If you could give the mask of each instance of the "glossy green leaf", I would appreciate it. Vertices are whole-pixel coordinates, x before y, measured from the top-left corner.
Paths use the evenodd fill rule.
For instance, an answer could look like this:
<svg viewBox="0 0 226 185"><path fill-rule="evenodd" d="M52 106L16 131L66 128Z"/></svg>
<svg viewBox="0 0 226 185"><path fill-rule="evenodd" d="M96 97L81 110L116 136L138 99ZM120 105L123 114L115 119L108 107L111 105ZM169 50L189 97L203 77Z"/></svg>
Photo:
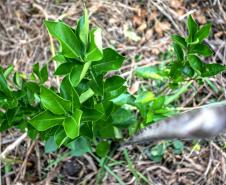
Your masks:
<svg viewBox="0 0 226 185"><path fill-rule="evenodd" d="M157 97L153 102L152 101L151 108L155 110L159 109L163 107L165 102L165 96L161 96Z"/></svg>
<svg viewBox="0 0 226 185"><path fill-rule="evenodd" d="M111 77L106 79L105 83L104 84L104 89L105 93L107 91L111 91L116 90L122 87L126 80L119 76L113 76Z"/></svg>
<svg viewBox="0 0 226 185"><path fill-rule="evenodd" d="M93 90L90 88L89 89L80 95L79 100L81 104L83 103L93 96L94 94Z"/></svg>
<svg viewBox="0 0 226 185"><path fill-rule="evenodd" d="M57 130L59 130L59 128L63 130L62 126L61 125L57 125L57 126L51 128L46 131L39 131L39 136L41 140L46 141L48 140L48 138L53 136L53 138ZM55 143L55 140L54 141Z"/></svg>
<svg viewBox="0 0 226 185"><path fill-rule="evenodd" d="M84 15L80 18L78 22L76 31L79 36L80 39L85 46L87 46L88 42L89 25L89 22L87 9L84 10Z"/></svg>
<svg viewBox="0 0 226 185"><path fill-rule="evenodd" d="M206 24L200 28L197 32L194 37L200 41L198 42L201 42L206 38L209 36L211 29L211 24L209 23L210 24Z"/></svg>
<svg viewBox="0 0 226 185"><path fill-rule="evenodd" d="M182 49L178 44L174 43L173 46L174 50L176 54L177 58L178 61L182 61L184 58L183 50Z"/></svg>
<svg viewBox="0 0 226 185"><path fill-rule="evenodd" d="M38 132L36 129L29 124L27 125L28 131L28 136L33 140L37 138Z"/></svg>
<svg viewBox="0 0 226 185"><path fill-rule="evenodd" d="M187 39L189 43L193 42L194 40L194 36L198 30L198 25L194 19L193 19L191 15L190 14L187 21L188 33L189 31L188 39Z"/></svg>
<svg viewBox="0 0 226 185"><path fill-rule="evenodd" d="M58 53L51 59L60 63L64 63L68 62L66 58L63 54L59 53Z"/></svg>
<svg viewBox="0 0 226 185"><path fill-rule="evenodd" d="M41 87L41 95L40 93L41 98L41 102L44 107L48 110L55 114L59 115L66 114L69 110L70 112L71 106L71 102L62 98L56 94L56 93L51 90L44 87Z"/></svg>
<svg viewBox="0 0 226 185"><path fill-rule="evenodd" d="M204 64L203 67L202 73L202 77L210 77L216 75L221 72L226 71L226 66L219 64L215 63L213 64Z"/></svg>
<svg viewBox="0 0 226 185"><path fill-rule="evenodd" d="M0 66L0 92L3 92L5 95L10 97L11 96L12 96L11 92L8 86L7 82L3 73L3 70Z"/></svg>
<svg viewBox="0 0 226 185"><path fill-rule="evenodd" d="M48 79L48 67L49 66L45 65L40 69L40 67L38 63L36 63L33 67L33 72L40 81L41 83L45 83Z"/></svg>
<svg viewBox="0 0 226 185"><path fill-rule="evenodd" d="M44 65L42 69L40 71L40 79L42 83L46 82L48 79L48 66L46 65Z"/></svg>
<svg viewBox="0 0 226 185"><path fill-rule="evenodd" d="M95 94L96 95L102 96L103 94L103 75L101 75L97 76L92 73L92 80L89 81L88 84Z"/></svg>
<svg viewBox="0 0 226 185"><path fill-rule="evenodd" d="M3 120L3 118L0 122L0 132L2 132L10 128L11 127L8 123L7 120Z"/></svg>
<svg viewBox="0 0 226 185"><path fill-rule="evenodd" d="M74 112L74 110L79 108L80 106L79 96L78 95L75 89L73 88L68 76L66 76L63 80L61 84L60 89L61 94L66 100L70 100L72 104L72 112Z"/></svg>
<svg viewBox="0 0 226 185"><path fill-rule="evenodd" d="M115 132L114 128L110 122L109 121L105 121L101 120L99 121L94 123L93 126L93 132L95 136L105 138L115 138Z"/></svg>
<svg viewBox="0 0 226 185"><path fill-rule="evenodd" d="M104 55L102 59L98 61L93 62L93 68L96 73L97 74L101 74L112 70L116 70L120 68L125 58L114 50L110 48L107 48L103 50L103 55Z"/></svg>
<svg viewBox="0 0 226 185"><path fill-rule="evenodd" d="M63 63L58 66L54 74L55 75L65 75L70 73L75 65L74 63L66 62L67 63Z"/></svg>
<svg viewBox="0 0 226 185"><path fill-rule="evenodd" d="M152 122L155 122L160 121L169 117L171 117L175 115L175 111L170 110L167 108L161 108L163 109L156 110L154 114L153 113L153 118Z"/></svg>
<svg viewBox="0 0 226 185"><path fill-rule="evenodd" d="M80 58L70 58L66 57L60 52L56 54L53 58L53 60L57 61L59 63L83 63L83 60Z"/></svg>
<svg viewBox="0 0 226 185"><path fill-rule="evenodd" d="M185 76L189 77L193 77L194 73L194 71L192 67L188 64L186 63L183 67L182 72Z"/></svg>
<svg viewBox="0 0 226 185"><path fill-rule="evenodd" d="M120 106L127 104L131 104L131 102L134 102L133 96L132 96L129 94L123 93L125 94L122 94L115 98L111 100L114 104L118 105L122 105Z"/></svg>
<svg viewBox="0 0 226 185"><path fill-rule="evenodd" d="M116 98L122 94L126 92L127 88L128 87L122 86L121 87L115 90L106 92L104 95L104 99L107 100L111 100L115 98Z"/></svg>
<svg viewBox="0 0 226 185"><path fill-rule="evenodd" d="M83 122L94 121L94 122L100 119L101 119L104 114L103 113L96 110L96 109L85 108L81 109L83 110L83 115L81 121Z"/></svg>
<svg viewBox="0 0 226 185"><path fill-rule="evenodd" d="M212 49L210 49L210 47L208 45L204 44L197 44L195 45L194 45L190 48L189 53L192 54L197 54L202 55L207 57L213 55L214 53Z"/></svg>
<svg viewBox="0 0 226 185"><path fill-rule="evenodd" d="M98 61L102 59L103 57L102 41L101 30L102 29L96 28L98 29L93 29L89 34L89 38L90 46L85 57L86 58L85 60L90 62L93 61Z"/></svg>
<svg viewBox="0 0 226 185"><path fill-rule="evenodd" d="M179 82L183 80L183 76L182 74L183 68L183 64L182 62L174 61L172 63L171 61L170 67L170 71L169 75L171 79L173 79L174 82Z"/></svg>
<svg viewBox="0 0 226 185"><path fill-rule="evenodd" d="M102 112L105 114L103 118L101 119L106 120L111 116L111 114L114 110L115 106L112 101L102 101L101 106L102 104L103 110ZM96 111L97 109L100 113L99 109L95 107Z"/></svg>
<svg viewBox="0 0 226 185"><path fill-rule="evenodd" d="M54 139L58 147L58 148L63 145L66 141L68 139L66 134L62 126L58 127L59 128L55 131L54 138Z"/></svg>
<svg viewBox="0 0 226 185"><path fill-rule="evenodd" d="M151 109L149 110L148 111L146 116L145 125L144 123L145 127L147 123L150 124L150 122L153 122L154 118L155 115L153 110Z"/></svg>
<svg viewBox="0 0 226 185"><path fill-rule="evenodd" d="M55 115L48 111L45 111L37 115L30 120L29 121L30 124L39 131L44 131L57 125L61 125L65 118L65 116L61 115Z"/></svg>
<svg viewBox="0 0 226 185"><path fill-rule="evenodd" d="M131 111L121 108L117 109L113 114L112 112L112 116L113 122L112 123L114 126L127 128L130 125L135 123L136 121L136 119L134 115Z"/></svg>
<svg viewBox="0 0 226 185"><path fill-rule="evenodd" d="M37 63L33 65L33 69L32 69L34 74L40 79L40 70L39 63Z"/></svg>
<svg viewBox="0 0 226 185"><path fill-rule="evenodd" d="M203 64L201 60L195 55L188 55L188 60L190 65L198 75L201 75L203 67Z"/></svg>
<svg viewBox="0 0 226 185"><path fill-rule="evenodd" d="M155 95L151 92L149 91L144 91L140 93L139 93L136 99L136 103L139 103L144 104L149 102L155 99Z"/></svg>
<svg viewBox="0 0 226 185"><path fill-rule="evenodd" d="M90 88L88 84L89 80L90 79L85 78L82 80L81 81L77 87L76 86L76 91L77 91L79 95L80 93L80 95L86 91Z"/></svg>
<svg viewBox="0 0 226 185"><path fill-rule="evenodd" d="M9 96L5 97L2 99L0 99L0 104L1 108L6 109L12 109L18 106L18 100L17 99L13 97L7 97Z"/></svg>
<svg viewBox="0 0 226 185"><path fill-rule="evenodd" d="M83 136L87 137L91 139L93 139L93 133L92 126L92 122L85 122L87 123L82 123L81 127L80 128L80 135Z"/></svg>
<svg viewBox="0 0 226 185"><path fill-rule="evenodd" d="M37 100L35 95L39 94L40 90L40 87L38 86L39 85L33 82L26 82L25 85L27 95L28 101L30 104L31 105L35 104L36 103L40 102L40 98L39 101L35 101Z"/></svg>
<svg viewBox="0 0 226 185"><path fill-rule="evenodd" d="M104 114L105 112L104 108L103 103L99 103L95 104L94 108L98 111Z"/></svg>
<svg viewBox="0 0 226 185"><path fill-rule="evenodd" d="M180 47L185 48L187 47L187 44L184 38L179 35L172 35L171 37L174 43L178 44Z"/></svg>
<svg viewBox="0 0 226 185"><path fill-rule="evenodd" d="M15 72L13 78L13 80L15 84L18 88L22 88L22 84L23 84L22 78L21 78L19 73L17 72Z"/></svg>
<svg viewBox="0 0 226 185"><path fill-rule="evenodd" d="M54 136L54 135L56 131L60 126L61 125L57 125L57 126L52 127L49 129L45 131L40 131L38 132L40 140L46 141L46 139L47 141L49 137ZM34 128L33 126L32 128Z"/></svg>
<svg viewBox="0 0 226 185"><path fill-rule="evenodd" d="M85 76L90 66L90 62L86 62L85 64L76 63L73 68L70 74L70 80L74 88L75 87L76 87Z"/></svg>
<svg viewBox="0 0 226 185"><path fill-rule="evenodd" d="M98 144L96 148L96 152L99 157L105 157L108 153L110 149L110 145L107 141L103 141L99 143Z"/></svg>
<svg viewBox="0 0 226 185"><path fill-rule="evenodd" d="M48 30L50 34L56 38L61 44L62 50L62 54L67 57L70 58L79 58L79 57L81 53L81 45L80 41L77 37L76 35L73 31L71 27L66 24L62 22L47 21L47 19L44 23Z"/></svg>
<svg viewBox="0 0 226 185"><path fill-rule="evenodd" d="M7 78L8 78L9 75L13 72L14 68L15 67L11 64L5 69L4 73L4 77Z"/></svg>
<svg viewBox="0 0 226 185"><path fill-rule="evenodd" d="M66 118L65 119L63 123L63 126L67 136L68 137L72 139L74 139L74 138L79 136L80 124L80 120L82 115L82 111L78 109L77 109L75 110L74 110L73 114L70 116Z"/></svg>
<svg viewBox="0 0 226 185"><path fill-rule="evenodd" d="M162 72L158 67L154 66L151 66L147 67L139 67L135 70L135 74L136 76L148 79L160 80L164 80L162 79L166 78L166 73L165 75L163 70Z"/></svg>
<svg viewBox="0 0 226 185"><path fill-rule="evenodd" d="M18 107L14 107L16 108L10 109L5 113L5 116L9 125L12 125L14 121L18 121L15 119L17 119L17 115L20 110Z"/></svg>

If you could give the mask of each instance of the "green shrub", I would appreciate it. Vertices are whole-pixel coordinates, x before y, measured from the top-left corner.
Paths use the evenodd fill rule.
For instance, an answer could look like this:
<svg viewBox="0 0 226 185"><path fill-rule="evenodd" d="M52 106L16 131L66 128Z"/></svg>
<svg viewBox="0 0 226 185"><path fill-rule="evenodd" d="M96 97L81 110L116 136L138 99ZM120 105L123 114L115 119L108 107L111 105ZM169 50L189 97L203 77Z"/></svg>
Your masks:
<svg viewBox="0 0 226 185"><path fill-rule="evenodd" d="M139 129L175 113L175 109L171 108L170 104L175 100L183 93L187 91L189 85L188 80L198 80L215 75L226 69L225 66L218 64L207 64L201 61L200 56L211 56L213 52L208 45L203 43L204 38L208 36L210 32L211 24L206 24L200 28L190 15L188 21L188 37L184 38L178 35L172 36L175 59L169 65L161 67L137 68L135 73L138 77L155 79L157 85L163 83L170 85L166 88L172 89L171 95L159 93L157 97L155 93L148 90L139 90L137 94L132 95L127 92L126 80L119 76L115 75L111 76L106 73L119 69L126 58L111 48L102 48L101 28L96 28L90 29L87 11L85 10L83 15L77 23L77 27L72 27L61 21L52 21L46 20L44 23L50 33L59 43L58 53L52 58L59 64L54 74L62 79L59 87L48 87L44 84L48 79L48 65L41 67L37 64L34 65L32 74L28 77L21 73L13 71L13 65L5 69L0 68L0 132L4 131L13 127L18 128L22 131L27 131L30 138L43 140L46 144L45 146L46 152L52 152L63 145L71 149L71 155L79 156L87 152L92 151L92 147L97 146L97 154L102 157L106 155L109 150L111 141L121 139L129 135L133 135ZM174 91L175 85L180 88Z"/></svg>

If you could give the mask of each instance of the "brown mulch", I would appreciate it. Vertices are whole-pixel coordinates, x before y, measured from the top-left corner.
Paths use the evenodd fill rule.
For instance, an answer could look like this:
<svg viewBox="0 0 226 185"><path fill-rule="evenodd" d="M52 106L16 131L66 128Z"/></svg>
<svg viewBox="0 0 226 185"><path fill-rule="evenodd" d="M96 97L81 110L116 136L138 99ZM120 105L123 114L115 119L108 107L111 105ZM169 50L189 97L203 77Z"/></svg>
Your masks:
<svg viewBox="0 0 226 185"><path fill-rule="evenodd" d="M192 13L201 25L209 21L213 23L213 33L207 41L217 55L207 60L219 62L226 65L226 0L121 0L117 1L109 0L85 0L90 16L91 24L103 29L104 46L113 46L121 53L127 56L127 60L119 73L127 79L129 87L133 87L139 81L132 73L135 67L155 65L162 62L161 57L171 44L170 35L174 33L186 33L185 24L187 14ZM73 26L82 13L83 1L49 0L0 0L0 66L14 65L16 70L29 74L34 63L38 62L42 65L49 62L53 69L54 65L50 59L56 51L50 49L51 40L43 24L43 19L62 19ZM163 161L158 163L150 160L144 151L149 151L152 144L148 146L135 146L127 149L133 164L133 167L147 178L150 184L163 185L172 185L176 184L187 185L193 184L204 185L221 185L226 184L226 157L225 140L226 136L222 135L211 141L200 141L201 148L196 150L193 143L186 142L183 154L175 155L170 149L165 155ZM7 157L13 161L10 172L5 173L5 163L1 164L2 183L8 185L15 183L28 184L95 184L99 168L98 163L94 157L88 154L83 157L69 157L59 160L64 149L59 150L58 154L44 154L43 143L38 141L34 142L27 138ZM192 89L183 95L177 104L183 107L195 107L214 101L224 100L226 95L223 90L226 86L224 75L220 75L210 81L217 87L217 92L205 84L196 89L196 94ZM117 150L111 158L122 163L112 165L110 169L122 179L125 184L149 184L141 180L136 179L130 169L121 150ZM12 130L1 134L1 147L2 151L20 136L19 131ZM102 184L114 185L120 183L108 172L102 176ZM151 84L153 81L140 81L138 85ZM168 57L163 60L168 61ZM61 161L54 164L57 160Z"/></svg>

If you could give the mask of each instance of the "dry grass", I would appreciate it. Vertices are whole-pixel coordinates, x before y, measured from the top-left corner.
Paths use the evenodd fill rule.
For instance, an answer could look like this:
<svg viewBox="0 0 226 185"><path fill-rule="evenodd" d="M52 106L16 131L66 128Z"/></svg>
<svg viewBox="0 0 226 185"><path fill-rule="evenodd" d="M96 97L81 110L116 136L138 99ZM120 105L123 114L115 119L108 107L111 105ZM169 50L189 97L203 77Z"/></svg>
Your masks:
<svg viewBox="0 0 226 185"><path fill-rule="evenodd" d="M128 59L119 73L126 78L130 87L136 86L138 81L133 74L133 70L139 66L154 65L160 63L159 54L166 51L170 44L170 34L175 33L186 33L185 26L186 16L192 12L201 24L211 20L213 24L213 33L208 42L216 53L215 57L209 59L226 65L226 0L212 0L197 1L189 0L124 0L117 1L109 0L91 0L86 2L92 25L101 27L103 31L104 44L114 46L117 50L126 55ZM62 19L71 24L75 22L82 13L82 1L44 0L31 1L27 0L6 0L0 2L0 63L2 67L12 63L17 70L29 75L32 65L36 62L43 64L50 62L53 70L54 64L50 59L55 52L49 43L56 44L48 35L42 23L45 18L56 19ZM182 155L176 155L169 150L161 163L155 163L148 159L143 151L151 146L135 146L127 150L135 169L145 176L151 184L161 185L180 184L198 184L219 185L226 184L226 150L222 148L225 144L225 136L220 136L212 141L204 141L199 151L192 150L192 144L188 142ZM47 169L48 161L58 159L63 149L57 154L44 155L43 143L31 141L27 138L8 155L7 159L13 162L11 171L2 175L3 184L7 185L20 182L24 184L95 184L97 174L99 169L97 161L91 156L87 155L81 158L67 157L55 165ZM211 79L217 88L217 93L206 84L196 89L197 93L188 92L177 102L184 107L198 106L213 101L219 101L225 99L226 95L224 91L226 84L225 78L219 75L216 79ZM141 181L139 183L129 169L122 152L118 150L112 158L122 162L109 168L127 184L147 184ZM16 131L8 131L2 134L1 145L3 150L21 135ZM115 178L108 171L103 177L103 184L118 184ZM137 39L132 40L128 35L128 31L136 34ZM153 82L140 81L139 85ZM139 62L135 61L138 56L142 56ZM5 167L4 163L1 167L3 173Z"/></svg>

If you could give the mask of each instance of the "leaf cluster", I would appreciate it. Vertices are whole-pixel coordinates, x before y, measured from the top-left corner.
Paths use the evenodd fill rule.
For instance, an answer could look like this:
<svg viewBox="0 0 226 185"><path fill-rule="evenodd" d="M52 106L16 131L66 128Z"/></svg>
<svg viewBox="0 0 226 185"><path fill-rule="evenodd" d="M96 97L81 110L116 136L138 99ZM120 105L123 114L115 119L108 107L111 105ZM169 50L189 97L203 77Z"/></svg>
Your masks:
<svg viewBox="0 0 226 185"><path fill-rule="evenodd" d="M30 76L15 71L11 65L7 69L0 68L0 130L1 132L13 127L20 129L22 131L27 131L29 136L33 139L38 138L46 142L45 148L46 152L51 152L57 150L60 146L65 146L71 149L71 155L79 156L87 152L92 151L92 146L96 146L96 153L101 157L106 156L110 148L111 141L121 139L126 135L132 135L139 129L175 113L167 106L186 90L184 87L175 94L170 96L159 93L156 97L155 93L149 90L139 90L137 94L132 95L127 91L126 80L117 75L109 75L109 71L119 70L125 59L126 58L111 48L103 48L101 30L100 28L89 29L89 19L86 9L83 16L78 21L75 27L70 26L62 21L54 21L46 20L44 23L49 33L58 41L59 45L58 52L52 59L58 63L53 75L61 78L60 87L47 86L48 76L48 65L40 66L36 63L33 67L33 70ZM176 58L170 65L170 69L148 68L139 68L135 71L135 75L142 78L150 78L157 81L165 81L170 79L175 83L183 82L185 78L207 77L215 75L221 71L225 70L225 66L218 64L207 64L201 61L200 56L211 56L213 52L208 45L202 42L209 35L211 24L206 24L200 28L190 15L188 19L188 35L186 39L178 35L172 36L174 50Z"/></svg>
<svg viewBox="0 0 226 185"><path fill-rule="evenodd" d="M169 75L174 82L180 82L186 79L196 79L200 78L213 76L225 70L226 67L220 64L215 63L211 64L204 62L204 57L208 57L213 55L214 53L210 46L204 42L204 39L208 37L211 32L211 23L208 23L200 27L190 14L187 21L188 37L183 37L179 35L172 35L173 46L175 55L176 56L173 62L170 63L170 71Z"/></svg>

